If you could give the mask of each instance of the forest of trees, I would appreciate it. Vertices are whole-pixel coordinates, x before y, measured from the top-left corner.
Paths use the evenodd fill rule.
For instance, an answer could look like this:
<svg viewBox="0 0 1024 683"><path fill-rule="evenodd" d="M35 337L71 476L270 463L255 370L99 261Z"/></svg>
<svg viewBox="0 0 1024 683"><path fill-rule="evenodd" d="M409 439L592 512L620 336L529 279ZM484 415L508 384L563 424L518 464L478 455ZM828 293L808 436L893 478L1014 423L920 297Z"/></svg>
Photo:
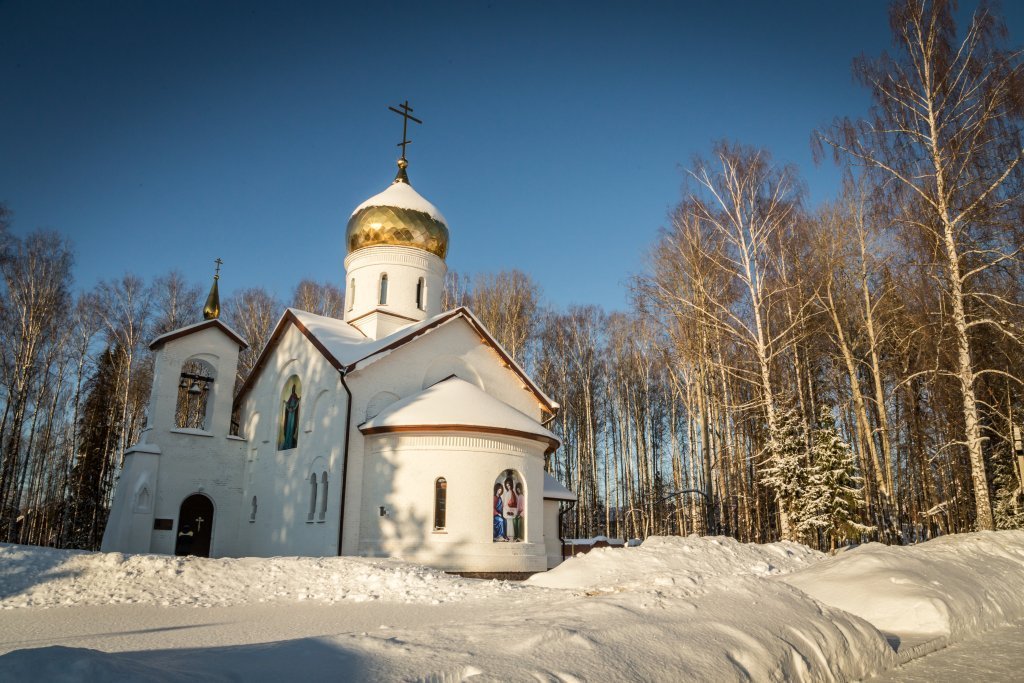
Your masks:
<svg viewBox="0 0 1024 683"><path fill-rule="evenodd" d="M892 53L854 61L854 76L872 95L872 108L863 120L840 118L810 136L822 163L838 163L845 177L838 195L822 206L808 207L798 170L778 161L765 149L722 140L686 168L682 198L632 283L629 311L608 312L593 306L552 309L531 277L519 271L450 276L445 304L469 306L509 352L563 408L551 426L564 442L546 466L580 498L564 518L566 536L646 537L657 534L727 534L745 541L796 540L824 549L868 539L901 544L948 533L1024 526L1021 461L1015 456L1014 425L1024 425L1024 68L998 16L983 3L958 30L950 2L905 0L891 8ZM130 274L79 293L73 288L73 247L57 234L39 231L20 238L11 229L13 213L0 204L0 354L0 541L97 549L122 454L142 430L153 369L147 343L157 335L199 320L206 288L172 272L147 283ZM249 341L237 378L246 376L286 304L258 287L237 292L222 305L222 317ZM303 280L287 305L341 318L344 292L334 285Z"/></svg>

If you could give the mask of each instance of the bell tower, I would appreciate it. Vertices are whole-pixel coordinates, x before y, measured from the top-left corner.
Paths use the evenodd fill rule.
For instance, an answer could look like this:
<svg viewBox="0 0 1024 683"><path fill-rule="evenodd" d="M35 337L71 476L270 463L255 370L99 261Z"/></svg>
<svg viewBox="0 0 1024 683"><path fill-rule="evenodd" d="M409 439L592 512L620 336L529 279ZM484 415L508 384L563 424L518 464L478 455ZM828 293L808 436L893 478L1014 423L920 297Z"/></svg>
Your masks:
<svg viewBox="0 0 1024 683"><path fill-rule="evenodd" d="M344 320L356 327L370 338L379 339L401 328L440 313L444 282L447 271L445 260L448 251L449 235L446 220L436 207L414 190L409 181L406 155L408 121L423 123L411 115L412 108L406 102L391 110L403 116L402 156L398 160L398 172L390 187L357 206L348 221L346 233L346 299Z"/></svg>

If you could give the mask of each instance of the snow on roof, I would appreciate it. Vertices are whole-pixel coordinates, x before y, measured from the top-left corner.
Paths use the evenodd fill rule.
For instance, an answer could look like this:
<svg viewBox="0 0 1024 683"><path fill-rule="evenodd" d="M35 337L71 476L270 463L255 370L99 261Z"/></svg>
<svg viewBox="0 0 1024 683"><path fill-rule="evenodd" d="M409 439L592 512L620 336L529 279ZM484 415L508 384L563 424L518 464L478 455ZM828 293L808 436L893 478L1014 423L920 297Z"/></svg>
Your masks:
<svg viewBox="0 0 1024 683"><path fill-rule="evenodd" d="M463 307L462 309L473 324L481 330L483 334L487 336L504 357L512 369L529 384L534 392L556 412L561 408L560 404L552 399L531 381L528 375L524 369L506 352L478 318L474 315L470 309Z"/></svg>
<svg viewBox="0 0 1024 683"><path fill-rule="evenodd" d="M564 486L553 476L545 471L544 478L543 498L547 499L551 499L571 501L577 501L577 495Z"/></svg>
<svg viewBox="0 0 1024 683"><path fill-rule="evenodd" d="M521 367L505 352L477 318L467 308L461 307L434 316L402 328L390 335L377 340L370 339L352 325L342 320L319 315L293 308L287 309L276 325L273 335L261 352L254 368L236 398L236 402L244 395L259 372L267 355L290 320L299 328L336 368L348 371L359 370L387 355L394 349L422 334L462 317L484 338L490 343L512 371L519 376L525 387L536 396L545 410L556 412L560 406L537 387Z"/></svg>
<svg viewBox="0 0 1024 683"><path fill-rule="evenodd" d="M205 320L170 331L158 336L150 343L149 348L154 349L167 342L207 327L218 327L230 337L234 339L242 348L248 347L248 344L242 336L236 331L218 318Z"/></svg>
<svg viewBox="0 0 1024 683"><path fill-rule="evenodd" d="M434 219L447 225L447 221L437 208L423 197L407 183L401 182L395 182L382 192L368 199L362 203L352 212L353 216L364 208L375 206L387 206L413 210L428 214Z"/></svg>
<svg viewBox="0 0 1024 683"><path fill-rule="evenodd" d="M444 324L462 314L484 335L498 347L498 343L469 309L460 308L439 314L403 328L378 340L369 339L353 326L344 321L291 308L286 313L292 315L318 341L337 363L350 369L360 369L373 362L398 342L414 336L428 328ZM542 402L546 402L554 411L561 406L536 386L522 368L502 350L509 367L525 381Z"/></svg>
<svg viewBox="0 0 1024 683"><path fill-rule="evenodd" d="M365 433L385 432L400 427L472 427L488 430L498 429L528 436L537 436L557 446L559 439L537 421L462 379L452 376L435 384L420 392L395 402L376 416L360 425L359 429Z"/></svg>
<svg viewBox="0 0 1024 683"><path fill-rule="evenodd" d="M342 366L350 366L384 349L398 340L414 334L422 328L428 327L446 314L440 314L403 328L392 334L377 340L370 339L352 325L342 320L315 314L290 307L286 312L291 314L309 333L313 335L329 354Z"/></svg>

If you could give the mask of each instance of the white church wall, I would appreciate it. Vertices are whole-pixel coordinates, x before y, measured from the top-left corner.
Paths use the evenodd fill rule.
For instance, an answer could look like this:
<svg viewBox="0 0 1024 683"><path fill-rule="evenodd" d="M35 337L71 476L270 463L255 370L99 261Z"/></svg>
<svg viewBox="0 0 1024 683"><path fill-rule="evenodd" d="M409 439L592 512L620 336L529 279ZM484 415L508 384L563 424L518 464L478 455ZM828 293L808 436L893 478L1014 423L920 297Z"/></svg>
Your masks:
<svg viewBox="0 0 1024 683"><path fill-rule="evenodd" d="M547 558L547 568L550 569L560 564L563 560L563 551L559 527L559 521L560 501L544 499L543 503L544 507L544 540Z"/></svg>
<svg viewBox="0 0 1024 683"><path fill-rule="evenodd" d="M208 409L205 432L216 434L227 434L230 426L233 398L234 378L238 355L238 345L217 327L211 326L167 342L160 347L156 359L155 375L147 414L149 422L146 429L176 429L175 412L178 399L178 378L185 363L194 358L210 364L214 370L214 381L210 387L207 399Z"/></svg>
<svg viewBox="0 0 1024 683"><path fill-rule="evenodd" d="M369 556L394 556L448 570L475 572L540 572L547 568L543 521L543 444L526 439L480 433L441 432L437 433L378 434L368 438L363 480L364 504L358 553ZM509 470L516 472L524 484L527 504L525 542L493 542L493 489L495 480ZM434 484L439 477L447 481L445 529L434 530Z"/></svg>
<svg viewBox="0 0 1024 683"><path fill-rule="evenodd" d="M123 467L118 478L111 506L111 513L104 531L101 548L105 552L149 552L153 527L155 500L159 478L159 465L161 449L157 445L134 446L126 451ZM145 505L140 505L139 496L144 491L148 492L149 498Z"/></svg>
<svg viewBox="0 0 1024 683"><path fill-rule="evenodd" d="M336 555L341 501L341 473L344 453L341 435L344 429L347 396L341 387L338 371L317 351L303 334L292 325L284 333L243 401L242 414L249 446L245 459L244 485L239 520L246 555L266 556L287 554L325 556ZM297 441L295 449L278 450L285 385L294 374L301 382ZM309 476L315 472L318 480L314 519L308 520L312 494ZM322 479L324 471L328 476L326 508L320 513L324 501ZM253 495L258 499L255 519L250 521Z"/></svg>
<svg viewBox="0 0 1024 683"><path fill-rule="evenodd" d="M174 519L173 530L151 530L150 552L174 554L176 535L179 529L179 511L184 500L194 494L201 494L211 499L214 509L214 516L210 550L210 557L235 556L239 554L237 526L238 511L241 505L242 475L245 441L225 435L207 435L169 432L162 439L160 461L160 482L154 508L154 518Z"/></svg>
<svg viewBox="0 0 1024 683"><path fill-rule="evenodd" d="M232 405L232 393L239 346L215 324L168 340L158 346L155 359L155 376L141 442L128 450L118 482L103 545L104 549L134 552L157 552L173 554L181 504L190 494L202 492L215 502L210 555L231 555L237 552L237 514L241 489L241 471L244 442L229 435ZM183 366L189 359L199 359L209 364L214 382L208 387L206 418L203 428L177 428L176 416L180 376Z"/></svg>
<svg viewBox="0 0 1024 683"><path fill-rule="evenodd" d="M365 247L349 254L345 260L347 295L345 321L354 321L376 308L413 321L419 321L430 315L440 313L446 265L438 256L420 249L404 246L389 245ZM425 295L421 306L417 306L416 298L417 284L420 278L424 279ZM380 303L380 279L385 273L388 279L386 303ZM381 333L386 334L393 330L381 328ZM369 335L378 339L382 334Z"/></svg>
<svg viewBox="0 0 1024 683"><path fill-rule="evenodd" d="M463 318L456 318L351 373L348 380L353 396L353 417L350 432L350 457L342 554L361 554L360 545L362 521L366 515L376 515L378 503L370 501L364 504L366 477L364 470L364 437L357 427L366 418L369 402L385 391L401 399L421 391L430 373L436 374L439 366L433 365L437 358L455 358L458 362L451 365L457 376L478 386L488 393L535 419L540 420L542 415L535 395L523 387L520 378L502 364L499 355L482 341L473 328ZM459 372L463 366L468 372Z"/></svg>

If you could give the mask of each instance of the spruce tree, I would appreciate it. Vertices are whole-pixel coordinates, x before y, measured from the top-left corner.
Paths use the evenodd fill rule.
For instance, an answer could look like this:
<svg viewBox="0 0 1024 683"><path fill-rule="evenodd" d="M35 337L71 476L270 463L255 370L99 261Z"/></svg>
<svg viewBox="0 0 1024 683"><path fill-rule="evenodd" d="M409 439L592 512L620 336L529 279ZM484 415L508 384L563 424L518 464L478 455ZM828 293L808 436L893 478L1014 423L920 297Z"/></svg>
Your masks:
<svg viewBox="0 0 1024 683"><path fill-rule="evenodd" d="M1018 479L1014 462L1015 458L1004 443L994 449L991 465L993 476L992 488L994 492L993 499L993 510L997 529L1003 530L1024 528L1024 492Z"/></svg>
<svg viewBox="0 0 1024 683"><path fill-rule="evenodd" d="M853 455L849 446L839 435L831 407L823 404L818 417L818 425L814 432L807 478L807 484L803 500L800 530L808 534L822 531L828 536L830 550L834 550L839 542L874 529L857 522L861 498L862 479L856 475Z"/></svg>
<svg viewBox="0 0 1024 683"><path fill-rule="evenodd" d="M806 442L804 425L796 410L790 407L780 413L776 421L776 427L769 441L768 448L769 455L761 475L762 482L776 494L781 512L788 517L788 528L799 531L803 517L803 492L807 484L806 459ZM796 540L794 537L784 540Z"/></svg>
<svg viewBox="0 0 1024 683"><path fill-rule="evenodd" d="M84 403L80 420L80 446L72 473L68 547L98 550L106 522L115 466L114 458L119 437L120 395L117 385L118 363L116 349L106 348L100 356L95 374L87 381L88 395Z"/></svg>

